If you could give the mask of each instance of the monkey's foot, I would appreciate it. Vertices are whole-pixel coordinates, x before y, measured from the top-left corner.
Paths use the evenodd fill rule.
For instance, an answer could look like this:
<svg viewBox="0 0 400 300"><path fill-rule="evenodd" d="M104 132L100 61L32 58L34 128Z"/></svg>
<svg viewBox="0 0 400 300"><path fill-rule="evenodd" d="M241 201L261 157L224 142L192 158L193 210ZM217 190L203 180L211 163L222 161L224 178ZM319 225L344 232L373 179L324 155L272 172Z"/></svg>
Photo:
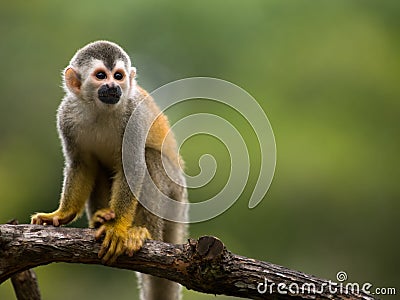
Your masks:
<svg viewBox="0 0 400 300"><path fill-rule="evenodd" d="M109 221L114 219L115 218L115 214L114 211L109 208L104 208L96 211L94 215L92 217L89 223L89 227L92 228L98 228L102 225Z"/></svg>
<svg viewBox="0 0 400 300"><path fill-rule="evenodd" d="M57 210L58 211L56 211L52 213L38 213L31 216L31 224L42 225L49 225L58 226L70 223L76 216L76 213L63 213Z"/></svg>
<svg viewBox="0 0 400 300"><path fill-rule="evenodd" d="M98 255L102 259L103 263L110 264L114 262L118 256L124 253L131 256L136 252L142 247L143 243L146 239L151 239L151 236L148 230L144 227L136 227L138 226L128 227L122 226L113 222L107 222L100 227L97 231L95 236L97 240L98 239L105 234L105 237Z"/></svg>

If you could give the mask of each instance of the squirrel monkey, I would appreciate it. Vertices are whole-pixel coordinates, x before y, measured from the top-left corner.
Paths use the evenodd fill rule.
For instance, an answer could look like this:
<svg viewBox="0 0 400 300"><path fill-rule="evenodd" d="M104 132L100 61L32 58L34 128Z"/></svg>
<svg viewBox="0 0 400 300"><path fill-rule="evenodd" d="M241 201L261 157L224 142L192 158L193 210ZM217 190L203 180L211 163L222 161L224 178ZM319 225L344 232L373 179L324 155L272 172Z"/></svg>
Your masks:
<svg viewBox="0 0 400 300"><path fill-rule="evenodd" d="M153 239L173 243L183 243L187 233L186 224L165 220L153 214L144 208L130 189L122 166L122 147L124 132L132 113L141 101L149 115L143 114L135 121L137 125L134 130L141 130L141 124L154 119L148 133L145 145L145 164L153 182L162 193L179 202L187 202L187 195L175 138L169 133L170 129L166 116L162 114L152 98L135 81L136 69L131 66L131 60L125 51L115 43L104 41L98 41L89 44L77 51L64 71L63 76L65 95L58 109L57 118L57 125L65 159L64 180L59 208L51 213L38 213L32 216L31 223L58 226L70 223L80 215L85 207L90 227L97 228L96 239L105 236L98 256L106 263L112 263L121 253L131 255L140 249L145 239ZM180 299L180 285L167 280L143 274L138 274L141 285L141 299ZM147 192L147 183L143 180L139 196L147 201L157 202L153 194ZM187 218L187 212L183 210L180 214ZM173 180L167 174L172 175Z"/></svg>

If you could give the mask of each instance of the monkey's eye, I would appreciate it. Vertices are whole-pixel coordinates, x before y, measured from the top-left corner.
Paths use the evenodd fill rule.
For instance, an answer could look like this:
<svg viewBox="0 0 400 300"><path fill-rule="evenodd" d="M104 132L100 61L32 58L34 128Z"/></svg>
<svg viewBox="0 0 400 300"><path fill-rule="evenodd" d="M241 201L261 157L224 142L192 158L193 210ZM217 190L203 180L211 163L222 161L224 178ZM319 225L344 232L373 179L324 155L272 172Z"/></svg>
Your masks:
<svg viewBox="0 0 400 300"><path fill-rule="evenodd" d="M107 74L106 76L105 72L99 71L101 72L97 72L95 76L100 80L106 79L107 78Z"/></svg>
<svg viewBox="0 0 400 300"><path fill-rule="evenodd" d="M114 79L119 80L119 81L123 79L124 76L123 75L121 72L116 72L114 75Z"/></svg>

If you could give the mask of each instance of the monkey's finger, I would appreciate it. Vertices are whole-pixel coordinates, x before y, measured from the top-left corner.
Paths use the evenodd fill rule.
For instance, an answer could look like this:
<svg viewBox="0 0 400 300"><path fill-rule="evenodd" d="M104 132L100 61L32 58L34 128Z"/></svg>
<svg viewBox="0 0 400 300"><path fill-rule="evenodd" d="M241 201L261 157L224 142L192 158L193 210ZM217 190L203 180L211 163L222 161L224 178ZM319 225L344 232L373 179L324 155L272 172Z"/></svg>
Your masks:
<svg viewBox="0 0 400 300"><path fill-rule="evenodd" d="M106 233L106 228L104 225L102 226L96 231L95 235L95 239L98 240Z"/></svg>
<svg viewBox="0 0 400 300"><path fill-rule="evenodd" d="M138 251L141 248L142 244L140 244L135 241L131 240L128 244L127 249L125 252L128 256L132 257L134 253Z"/></svg>
<svg viewBox="0 0 400 300"><path fill-rule="evenodd" d="M142 247L144 242L144 238L143 237L133 236L127 242L127 249L126 254L131 257L132 257L135 252L139 251Z"/></svg>
<svg viewBox="0 0 400 300"><path fill-rule="evenodd" d="M52 224L52 220L48 220L44 218L43 218L40 216L35 216L34 218L33 216L31 223L34 224L39 225L43 225Z"/></svg>
<svg viewBox="0 0 400 300"><path fill-rule="evenodd" d="M91 228L100 228L105 222L103 218L99 217L95 217L95 221L94 219L92 226L91 224Z"/></svg>
<svg viewBox="0 0 400 300"><path fill-rule="evenodd" d="M102 258L108 250L111 242L111 235L106 233L105 236L104 241L103 239L102 245L99 251L98 256L100 258ZM102 231L106 231L105 227ZM99 238L101 236L100 234ZM101 226L104 227L106 226ZM99 229L98 232L100 231Z"/></svg>
<svg viewBox="0 0 400 300"><path fill-rule="evenodd" d="M114 246L115 241L111 240L109 244L110 245L105 246L102 257L102 261L105 263L109 262L114 253L115 244Z"/></svg>
<svg viewBox="0 0 400 300"><path fill-rule="evenodd" d="M118 257L119 256L124 253L124 249L125 249L124 243L120 240L119 241L116 245L115 250L113 254L107 263L110 264L114 263L115 261Z"/></svg>
<svg viewBox="0 0 400 300"><path fill-rule="evenodd" d="M108 209L101 209L96 212L91 221L90 228L98 228L100 227L107 222L108 222L111 220L115 219L115 214L112 210Z"/></svg>
<svg viewBox="0 0 400 300"><path fill-rule="evenodd" d="M104 215L104 219L107 221L109 221L115 218L115 213L112 211L109 212Z"/></svg>
<svg viewBox="0 0 400 300"><path fill-rule="evenodd" d="M131 238L128 238L127 242L126 240L126 247L125 254L131 257L133 256L134 251L132 247L132 243Z"/></svg>
<svg viewBox="0 0 400 300"><path fill-rule="evenodd" d="M122 247L123 243L119 237L116 237L114 236L108 248L108 250L103 257L102 261L105 263L109 264L113 263L116 259L118 255L118 253L117 252L122 250Z"/></svg>
<svg viewBox="0 0 400 300"><path fill-rule="evenodd" d="M104 218L102 216L98 216L98 215L94 217L94 222L96 225L100 225L104 224Z"/></svg>
<svg viewBox="0 0 400 300"><path fill-rule="evenodd" d="M101 225L108 221L109 221L116 217L109 214L105 214L103 215L97 215L95 218L95 224Z"/></svg>
<svg viewBox="0 0 400 300"><path fill-rule="evenodd" d="M31 224L42 225L43 222L41 218L37 213L36 215L32 216L31 223Z"/></svg>
<svg viewBox="0 0 400 300"><path fill-rule="evenodd" d="M59 218L60 217L56 216L54 218L53 216L52 224L53 222L53 226L57 227L60 226Z"/></svg>
<svg viewBox="0 0 400 300"><path fill-rule="evenodd" d="M106 236L103 242L99 252L98 255L99 258L103 258L106 253L108 252L109 245L110 241L109 243L109 238L106 237L108 236Z"/></svg>
<svg viewBox="0 0 400 300"><path fill-rule="evenodd" d="M129 248L127 248L125 252L125 254L129 256L130 257L132 257L134 253L133 249Z"/></svg>
<svg viewBox="0 0 400 300"><path fill-rule="evenodd" d="M112 210L108 209L106 209L98 211L97 218L99 220L102 222L109 221L115 218L115 214Z"/></svg>
<svg viewBox="0 0 400 300"><path fill-rule="evenodd" d="M136 251L140 250L140 248L141 248L143 244L143 240L141 238L138 238L134 239L134 243L133 246L134 244L133 248L135 252Z"/></svg>
<svg viewBox="0 0 400 300"><path fill-rule="evenodd" d="M124 241L120 241L120 242L117 247L115 252L116 256L119 256L124 253L125 245Z"/></svg>
<svg viewBox="0 0 400 300"><path fill-rule="evenodd" d="M31 224L40 225L39 223L39 219L36 217L32 217L31 222Z"/></svg>

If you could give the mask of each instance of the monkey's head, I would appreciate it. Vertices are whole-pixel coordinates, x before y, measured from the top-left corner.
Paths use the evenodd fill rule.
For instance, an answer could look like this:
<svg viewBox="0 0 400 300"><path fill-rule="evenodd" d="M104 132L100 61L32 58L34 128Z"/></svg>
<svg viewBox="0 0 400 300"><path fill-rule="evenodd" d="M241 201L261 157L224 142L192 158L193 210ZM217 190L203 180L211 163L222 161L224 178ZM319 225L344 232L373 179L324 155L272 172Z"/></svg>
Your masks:
<svg viewBox="0 0 400 300"><path fill-rule="evenodd" d="M87 45L78 51L71 60L69 65L65 70L63 75L65 91L73 93L77 97L85 101L92 102L96 102L100 104L115 105L124 99L126 99L136 84L134 79L136 70L131 64L130 58L127 54L121 47L114 43L106 41L97 41Z"/></svg>

